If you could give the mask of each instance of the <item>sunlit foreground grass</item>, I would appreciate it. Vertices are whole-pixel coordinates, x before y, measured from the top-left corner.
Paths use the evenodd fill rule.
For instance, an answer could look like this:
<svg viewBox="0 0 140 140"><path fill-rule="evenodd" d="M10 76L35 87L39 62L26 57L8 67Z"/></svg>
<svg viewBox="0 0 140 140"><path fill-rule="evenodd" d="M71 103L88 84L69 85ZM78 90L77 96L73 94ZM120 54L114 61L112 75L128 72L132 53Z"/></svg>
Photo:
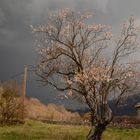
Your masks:
<svg viewBox="0 0 140 140"><path fill-rule="evenodd" d="M46 124L38 122L32 121L27 121L24 125L0 127L0 140L57 140L85 140L87 134L89 130L89 127L85 126L80 126L62 125L58 125ZM103 136L103 140L140 140L140 129L122 129L112 128L114 129L108 128L110 129L107 129Z"/></svg>

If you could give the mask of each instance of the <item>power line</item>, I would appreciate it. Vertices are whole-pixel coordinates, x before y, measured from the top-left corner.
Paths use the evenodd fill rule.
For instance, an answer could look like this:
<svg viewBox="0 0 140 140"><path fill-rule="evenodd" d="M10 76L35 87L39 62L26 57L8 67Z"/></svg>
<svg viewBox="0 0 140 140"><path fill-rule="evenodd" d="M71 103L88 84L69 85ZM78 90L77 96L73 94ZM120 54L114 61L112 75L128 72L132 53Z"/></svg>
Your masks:
<svg viewBox="0 0 140 140"><path fill-rule="evenodd" d="M10 79L13 79L20 76L24 74L24 72L20 72L10 77ZM32 69L28 69L28 72L35 72L35 66L31 65L25 65L27 66L31 68Z"/></svg>
<svg viewBox="0 0 140 140"><path fill-rule="evenodd" d="M19 76L23 75L23 72L19 72L21 73L18 73L10 77L10 79L13 79Z"/></svg>

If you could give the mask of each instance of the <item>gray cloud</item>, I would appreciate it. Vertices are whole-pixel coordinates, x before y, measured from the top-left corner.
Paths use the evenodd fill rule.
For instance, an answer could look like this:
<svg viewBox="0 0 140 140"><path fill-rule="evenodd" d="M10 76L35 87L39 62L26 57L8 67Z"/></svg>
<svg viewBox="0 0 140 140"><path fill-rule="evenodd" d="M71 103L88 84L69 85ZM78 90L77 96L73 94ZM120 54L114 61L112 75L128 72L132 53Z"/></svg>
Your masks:
<svg viewBox="0 0 140 140"><path fill-rule="evenodd" d="M5 22L6 18L4 13L1 9L0 12L0 25L1 25Z"/></svg>
<svg viewBox="0 0 140 140"><path fill-rule="evenodd" d="M110 0L108 3L108 12L113 23L117 22L118 23L122 22L125 19L132 15L139 19L140 17L139 12L140 14L140 7L139 9L140 1L138 0L120 0L114 1L116 0Z"/></svg>
<svg viewBox="0 0 140 140"><path fill-rule="evenodd" d="M89 9L93 11L95 14L94 20L99 23L107 24L112 25L115 30L121 23L130 16L133 15L140 21L140 7L139 9L140 1L138 0L81 0L1 0L0 3L0 67L1 65L0 72L0 79L5 80L10 78L10 76L22 71L25 64L36 64L37 55L35 49L35 45L34 41L33 36L30 31L29 25L31 24L35 25L42 24L46 23L47 16L49 12L63 8L71 8L77 11L81 11ZM45 93L53 92L53 90L40 87L38 82L34 81L31 75L28 80L28 94L30 96L34 96L39 98L43 101L49 102L54 101L55 93L47 94Z"/></svg>

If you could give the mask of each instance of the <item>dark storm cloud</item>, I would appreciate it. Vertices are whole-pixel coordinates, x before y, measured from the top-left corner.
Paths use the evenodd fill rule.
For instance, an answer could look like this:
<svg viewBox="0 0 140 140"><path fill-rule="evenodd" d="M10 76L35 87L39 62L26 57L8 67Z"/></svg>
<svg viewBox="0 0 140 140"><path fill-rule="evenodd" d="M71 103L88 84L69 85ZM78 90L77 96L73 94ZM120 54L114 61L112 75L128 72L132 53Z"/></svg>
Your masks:
<svg viewBox="0 0 140 140"><path fill-rule="evenodd" d="M35 64L37 55L35 49L35 45L34 41L33 36L30 31L29 25L32 24L32 25L45 24L47 17L49 11L57 10L63 8L71 8L77 11L81 11L89 9L93 11L95 14L94 20L99 23L109 24L116 28L122 22L130 16L133 15L140 21L140 7L139 9L140 1L138 0L0 0L0 79L5 80L10 78L10 76L22 71L25 64ZM28 82L28 95L38 97L44 101L53 101L54 95L50 88L46 90L42 87L38 87L38 83L32 80L34 78L30 75ZM46 94L46 92L52 92L51 94Z"/></svg>

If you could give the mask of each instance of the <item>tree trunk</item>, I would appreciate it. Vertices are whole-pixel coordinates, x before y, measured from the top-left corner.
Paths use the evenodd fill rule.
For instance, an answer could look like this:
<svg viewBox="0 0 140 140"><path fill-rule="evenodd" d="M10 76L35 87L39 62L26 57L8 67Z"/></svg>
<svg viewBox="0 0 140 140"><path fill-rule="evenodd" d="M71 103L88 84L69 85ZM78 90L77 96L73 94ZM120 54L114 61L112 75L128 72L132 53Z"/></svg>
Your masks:
<svg viewBox="0 0 140 140"><path fill-rule="evenodd" d="M101 140L103 132L105 131L106 127L108 124L107 122L101 124L97 124L97 126L93 127L95 126L92 127L87 137L87 140Z"/></svg>

